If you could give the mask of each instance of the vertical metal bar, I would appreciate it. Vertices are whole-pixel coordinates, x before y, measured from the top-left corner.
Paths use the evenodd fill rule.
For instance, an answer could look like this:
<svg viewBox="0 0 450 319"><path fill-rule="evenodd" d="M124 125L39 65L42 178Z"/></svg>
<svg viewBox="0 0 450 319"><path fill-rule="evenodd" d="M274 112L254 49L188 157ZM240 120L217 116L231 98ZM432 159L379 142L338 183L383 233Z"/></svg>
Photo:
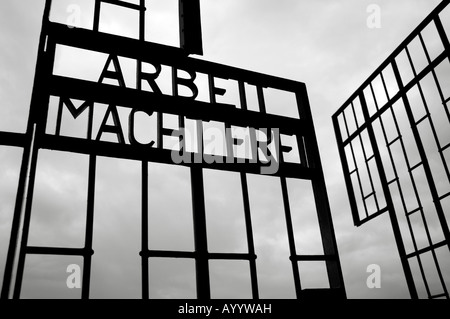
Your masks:
<svg viewBox="0 0 450 319"><path fill-rule="evenodd" d="M24 195L25 201L25 210L23 214L22 236L20 244L19 256L18 261L16 273L16 278L13 295L13 299L19 299L21 291L25 262L26 254L26 249L28 241L29 230L31 218L31 213L33 198L37 164L38 158L38 147L36 146L37 142L37 134L35 134L34 140L31 147L31 159L29 165L29 169L28 186Z"/></svg>
<svg viewBox="0 0 450 319"><path fill-rule="evenodd" d="M55 134L56 136L60 136L62 120L63 110L64 103L62 98L60 97L59 101L57 117L56 123Z"/></svg>
<svg viewBox="0 0 450 319"><path fill-rule="evenodd" d="M142 189L141 198L141 249L142 293L142 299L146 300L149 299L149 260L147 255L148 249L148 198L148 161L141 161L141 191ZM139 14L139 41L145 41L145 0L140 0L140 4L141 8ZM142 72L142 60L137 60L137 71L136 75L138 92L142 90L142 82L140 77ZM163 133L159 128L158 135ZM162 122L161 127L162 129Z"/></svg>
<svg viewBox="0 0 450 319"><path fill-rule="evenodd" d="M421 159L423 167L433 199L436 211L441 224L441 227L447 242L447 246L450 247L448 228L443 210L439 198L432 174L421 139L407 96L403 93L402 97L405 108L413 133ZM448 293L437 258L435 251L433 249L431 253L445 294L448 298ZM420 209L421 215L425 228L427 238L429 245L432 245L432 241L429 229L423 209ZM421 263L420 254L417 256L421 272L427 291L428 297L431 298L431 294L426 277L426 276ZM399 82L399 87L403 90L403 84L396 63L393 63L394 72ZM420 208L422 205L415 184L414 178L408 164L410 174L418 202ZM432 119L429 118L430 125L438 148L439 150L440 146L435 130ZM432 72L442 101L444 98L438 82L434 69ZM423 38L419 35L423 48L427 56L428 62L431 62L424 43ZM415 77L417 75L408 51L408 55ZM427 114L429 114L429 110L425 100L423 100ZM415 242L414 236L411 228L410 230L414 241Z"/></svg>
<svg viewBox="0 0 450 319"><path fill-rule="evenodd" d="M249 196L248 190L248 186L246 173L242 172L240 174L241 180L241 184L243 199L244 210L245 218L248 249L249 254L256 257L255 245L254 242L251 214ZM253 299L259 299L259 293L257 275L256 263L256 259L249 259L250 268L250 272L252 289L252 293Z"/></svg>
<svg viewBox="0 0 450 319"><path fill-rule="evenodd" d="M140 41L145 41L145 12L146 14L145 0L140 0L140 4L141 10L140 8L139 23L139 37Z"/></svg>
<svg viewBox="0 0 450 319"><path fill-rule="evenodd" d="M362 138L362 133L357 136L361 145L362 150L366 169L368 174L370 186L371 187L369 195L371 193L372 193L374 197L375 202L377 211L381 210L380 209L377 197L375 191L372 175L371 173L367 155ZM364 195L362 187L361 185L362 197L366 211L366 217L369 217L369 212L367 206L366 200L367 198L365 194ZM355 110L354 104L352 102L351 106L353 114L357 128L361 127L358 123L357 116Z"/></svg>
<svg viewBox="0 0 450 319"><path fill-rule="evenodd" d="M231 125L227 122L225 122L224 125L225 130L226 152L227 163L233 163L234 161L234 154L233 145L234 145L232 136ZM208 81L210 89L210 103L213 104L217 103L216 95L214 91L215 85L214 76L210 75L208 75Z"/></svg>
<svg viewBox="0 0 450 319"><path fill-rule="evenodd" d="M353 219L355 226L359 226L361 223L359 215L358 210L355 194L351 178L350 171L343 143L343 140L339 124L338 116L336 114L333 118L333 124L339 153L341 160L341 164L344 174L344 178L348 191L349 200Z"/></svg>
<svg viewBox="0 0 450 319"><path fill-rule="evenodd" d="M196 255L196 274L197 298L201 300L209 300L211 297L210 289L209 266L208 254L206 220L205 200L204 195L203 172L201 167L191 166L191 183L193 215L194 235L194 240Z"/></svg>
<svg viewBox="0 0 450 319"><path fill-rule="evenodd" d="M141 251L142 273L142 299L149 299L149 262L148 257L146 254L148 250L148 192L148 164L146 161L142 161L142 204L141 237Z"/></svg>
<svg viewBox="0 0 450 319"><path fill-rule="evenodd" d="M436 69L432 68L431 71L433 78L435 82L436 86L437 89L442 102L445 102L445 99L442 88L441 86L435 70ZM431 58L430 56L424 40L422 34L419 34L419 39L426 56L428 64L432 64ZM447 116L450 121L449 115L447 112Z"/></svg>
<svg viewBox="0 0 450 319"><path fill-rule="evenodd" d="M373 150L379 173L379 175L386 201L393 231L396 242L399 252L408 288L412 299L418 299L418 296L410 266L406 257L406 253L399 225L390 191L380 153L372 125L364 96L360 95L360 100L364 117L367 124L367 128L371 145Z"/></svg>
<svg viewBox="0 0 450 319"><path fill-rule="evenodd" d="M437 15L434 20L437 29L446 51L446 53L450 63L450 42L446 34L446 32L442 24L442 22L438 15ZM446 104L444 104L444 108L446 113L449 120L450 122L450 113Z"/></svg>
<svg viewBox="0 0 450 319"><path fill-rule="evenodd" d="M406 216L407 223L408 227L411 237L413 245L415 251L418 251L417 241L415 236L406 203L406 200L401 185L400 180L397 174L397 169L395 163L392 158L392 165L394 169L397 182L396 182L401 200L403 209ZM419 207L422 207L421 201L418 192L416 184L413 176L409 159L407 155L406 148L402 138L400 130L397 124L397 120L394 112L391 107L391 112L393 117L396 124L397 133L399 137L399 143L400 143L404 159L405 159L407 167L410 180L413 187L415 197ZM426 290L430 297L430 292L423 265L422 261L419 254L417 258L418 263L420 272L424 282ZM423 219L424 218L422 210L421 214Z"/></svg>
<svg viewBox="0 0 450 319"><path fill-rule="evenodd" d="M322 241L324 251L325 255L331 257L331 260L327 260L326 264L330 288L340 289L342 297L346 296L343 277L337 245L328 198L321 162L310 106L305 84L301 84L296 94L297 102L300 117L305 120L309 134L305 143L308 159L310 159L310 166L313 172L312 184Z"/></svg>
<svg viewBox="0 0 450 319"><path fill-rule="evenodd" d="M87 138L88 140L92 140L93 127L94 113L94 102L90 102L92 103L89 105L88 125L87 132Z"/></svg>
<svg viewBox="0 0 450 319"><path fill-rule="evenodd" d="M304 136L303 138L302 134L296 134L295 136L297 141L297 145L299 153L300 161L301 165L306 168L308 167L308 159L307 159L305 147L304 142Z"/></svg>
<svg viewBox="0 0 450 319"><path fill-rule="evenodd" d="M257 93L259 108L261 113L267 113L265 100L264 95L263 87L257 85Z"/></svg>
<svg viewBox="0 0 450 319"><path fill-rule="evenodd" d="M427 115L430 114L428 119L431 127L438 151L448 179L450 182L450 172L444 156L440 142L436 131L435 126L428 108L427 109ZM446 104L446 100L435 69L433 67L432 71L431 71L440 96L448 121L450 122L450 114ZM438 15L436 15L434 21L440 37L443 43L445 49L449 49L449 41L443 28L442 23ZM432 252L433 258L446 298L448 299L449 295L436 254L435 250L433 248ZM420 33L419 35L421 43L426 55L429 64L433 63L432 62L429 53L422 35ZM428 226L426 223L425 216L423 216L425 225L427 226L427 236L429 232L428 230ZM431 246L432 242L431 239L429 239ZM448 243L449 249L450 247L450 243Z"/></svg>
<svg viewBox="0 0 450 319"><path fill-rule="evenodd" d="M100 18L101 0L95 0L94 14L93 27L93 31L98 32L99 30Z"/></svg>
<svg viewBox="0 0 450 319"><path fill-rule="evenodd" d="M428 119L432 130L433 136L435 140L443 166L447 176L448 181L450 182L450 171L448 166L444 155L442 149L436 130L433 120L432 120L430 111L426 103L420 83L418 83L421 95L428 115ZM437 75L435 69L432 69L432 74L438 90L442 103L445 112L449 123L450 123L450 113L447 106L446 102L446 98L444 95ZM442 25L442 23L438 15L435 18L435 23L436 27L446 49L446 50L450 50L450 44ZM422 36L420 34L420 39L426 55L429 64L433 63L432 62L430 56ZM415 71L413 68L414 75L417 76ZM446 54L449 55L450 53Z"/></svg>
<svg viewBox="0 0 450 319"><path fill-rule="evenodd" d="M159 149L163 149L163 124L164 118L163 113L159 112L157 114L157 140L156 147Z"/></svg>
<svg viewBox="0 0 450 319"><path fill-rule="evenodd" d="M11 283L13 277L14 267L16 260L16 255L17 245L19 238L22 221L22 209L25 198L25 195L27 187L28 170L30 161L32 140L34 136L33 132L32 134L27 134L27 138L29 139L28 145L24 147L24 148L20 170L19 180L12 223L10 239L4 273L1 296L1 299L7 299L10 297Z"/></svg>
<svg viewBox="0 0 450 319"><path fill-rule="evenodd" d="M350 141L349 144L353 162L355 167L355 172L357 177L358 185L361 196L361 200L363 204L364 210L366 217L369 217L366 200L365 202L364 197L364 193L361 178L359 171L358 163L357 163L354 149L353 145L353 141ZM344 121L345 126L347 135L348 137L350 136L350 132L348 126L347 118L346 117L345 112L342 113L342 114ZM359 213L353 215L357 217L357 221L360 222L361 220ZM351 177L349 178L351 184L352 184ZM345 156L345 151L344 154Z"/></svg>
<svg viewBox="0 0 450 319"><path fill-rule="evenodd" d="M379 119L383 134L385 144L388 150L390 160L394 174L403 210L405 214L414 249L416 251L418 250L417 245L412 226L408 213L405 197L402 189L399 177L398 172L394 159L391 148L392 143L388 139L382 115L380 115ZM420 200L418 196L417 189L410 168L411 166L408 158L400 129L397 118L394 111L392 105L389 109L390 112L395 125L396 134L398 138L399 142L401 146L403 156L406 162L409 175L412 185L413 185L417 202L420 203ZM422 278L423 278L426 290L429 295L429 288L427 283L423 266L420 256L417 256L417 259ZM379 111L378 102L373 89L372 82L370 85L373 97L376 107L377 111ZM388 97L386 86L385 91ZM413 70L414 72L414 68L412 64ZM384 78L381 79L384 81Z"/></svg>
<svg viewBox="0 0 450 319"><path fill-rule="evenodd" d="M444 236L447 242L447 245L450 251L450 236L449 227L447 223L445 215L441 204L436 186L426 154L420 134L415 124L414 118L409 101L404 90L402 80L396 63L394 59L392 63L393 65L394 73L398 83L401 92L403 92L402 97L405 107L406 112L412 129L414 138L416 142L425 173L429 186L430 191L433 199L436 210L442 229Z"/></svg>
<svg viewBox="0 0 450 319"><path fill-rule="evenodd" d="M298 263L295 257L297 256L295 243L295 239L289 201L288 190L286 181L285 177L280 177L283 201L286 223L290 253L291 254L290 258L292 266L294 282L296 293L297 299L299 299L301 295L301 286L299 268Z"/></svg>
<svg viewBox="0 0 450 319"><path fill-rule="evenodd" d="M83 279L81 297L83 299L89 299L90 291L90 285L91 269L93 250L93 232L95 199L96 171L96 167L97 159L96 155L91 154L89 157L88 189L87 206L86 230L85 235L85 251L83 269Z"/></svg>
<svg viewBox="0 0 450 319"><path fill-rule="evenodd" d="M26 135L29 140L29 144L24 147L20 174L10 238L2 288L1 299L8 299L11 293L13 274L15 270L16 277L13 294L13 298L19 298L22 280L25 257L25 252L23 248L26 247L27 235L28 227L24 228L29 221L27 215L27 204L32 197L28 201L27 197L30 193L30 187L32 192L36 168L38 152L35 146L35 139L37 130L36 123L39 118L38 111L33 109L43 101L43 92L41 92L42 79L46 76L48 72L47 67L50 62L45 53L47 38L47 33L52 3L52 0L46 0L43 14L36 67L34 82ZM14 268L17 261L17 268ZM50 55L54 56L54 52Z"/></svg>
<svg viewBox="0 0 450 319"><path fill-rule="evenodd" d="M187 136L186 129L185 118L182 116L178 116L178 123L180 135L179 138L179 144L180 152L187 152L186 148L187 146L186 140Z"/></svg>
<svg viewBox="0 0 450 319"><path fill-rule="evenodd" d="M197 120L196 122L197 140L196 138L197 149L197 153L194 154L194 163L202 163L203 159L204 147L204 141L203 124L202 120Z"/></svg>
<svg viewBox="0 0 450 319"><path fill-rule="evenodd" d="M248 110L246 93L245 84L243 81L238 81L239 92L240 102L241 109L246 111Z"/></svg>
<svg viewBox="0 0 450 319"><path fill-rule="evenodd" d="M189 54L197 54L202 55L203 51L201 19L200 8L200 0L179 0L179 11L180 43L180 47L185 50Z"/></svg>

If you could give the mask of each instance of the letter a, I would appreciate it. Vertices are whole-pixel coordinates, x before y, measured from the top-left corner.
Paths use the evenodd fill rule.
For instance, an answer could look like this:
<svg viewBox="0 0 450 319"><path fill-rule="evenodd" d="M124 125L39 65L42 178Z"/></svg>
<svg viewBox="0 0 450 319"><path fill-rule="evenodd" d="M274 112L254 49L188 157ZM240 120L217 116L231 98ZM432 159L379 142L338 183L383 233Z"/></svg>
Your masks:
<svg viewBox="0 0 450 319"><path fill-rule="evenodd" d="M111 133L116 135L120 144L125 144L125 140L117 108L116 106L111 104L108 108L106 112L103 120L97 135L96 141L100 141L103 133ZM111 125L107 124L110 114L112 117L114 125Z"/></svg>
<svg viewBox="0 0 450 319"><path fill-rule="evenodd" d="M370 289L377 288L381 288L381 267L378 265L374 264L367 266L367 272L372 274L368 276L366 283L368 288Z"/></svg>
<svg viewBox="0 0 450 319"><path fill-rule="evenodd" d="M381 9L379 5L376 4L372 4L367 7L367 13L371 13L367 19L367 24L368 28L373 29L377 28L377 29L381 28Z"/></svg>
<svg viewBox="0 0 450 319"><path fill-rule="evenodd" d="M67 267L67 271L65 272L71 273L68 277L66 281L67 287L70 289L77 288L81 288L81 271L80 266L75 264L72 264Z"/></svg>
<svg viewBox="0 0 450 319"><path fill-rule="evenodd" d="M126 87L125 82L119 61L118 56L110 54L108 58L104 68L100 76L99 83L103 83L103 82L105 78L112 79L118 81L120 87ZM110 71L109 68L111 64L112 61L114 67L114 71Z"/></svg>

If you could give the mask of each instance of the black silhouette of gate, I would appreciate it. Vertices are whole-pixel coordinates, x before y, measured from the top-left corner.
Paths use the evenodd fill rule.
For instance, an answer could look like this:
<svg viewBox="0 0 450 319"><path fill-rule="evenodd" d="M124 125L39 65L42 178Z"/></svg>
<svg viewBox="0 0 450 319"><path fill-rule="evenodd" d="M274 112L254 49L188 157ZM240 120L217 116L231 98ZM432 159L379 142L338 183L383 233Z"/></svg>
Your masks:
<svg viewBox="0 0 450 319"><path fill-rule="evenodd" d="M73 28L50 21L51 0L46 0L35 78L27 130L25 134L0 132L0 144L24 149L1 298L20 298L26 256L31 254L63 256L78 256L83 257L82 298L89 298L93 249L93 231L97 157L102 156L140 161L142 181L142 245L140 255L142 259L142 298L149 299L149 258L185 258L195 260L197 297L201 299L210 299L209 260L243 260L249 263L253 299L259 298L256 260L246 174L258 174L268 165L267 158L277 161L279 169L271 173L280 179L287 229L291 260L297 298L312 295L346 297L328 201L305 84L208 62L188 57L192 53L202 54L198 1L180 1L181 49L144 41L146 1L140 0L138 5L130 2L107 0L95 0L93 30ZM149 250L148 242L148 162L173 164L174 151L164 148L163 137L177 133L164 127L162 113L178 116L180 145L184 144L183 133L186 118L196 120L200 133L204 121L220 121L227 127L238 126L266 132L267 143L273 140L279 143L278 137L282 134L296 137L300 163L283 162L283 155L292 149L278 144L275 151L277 158L266 148L264 161L259 159L258 150L264 150L262 143L251 136L256 146L252 159L238 161L233 154L233 146L240 144L239 140L227 133L227 154L212 161L177 163L190 168L191 180L195 252ZM89 155L85 243L82 248L44 247L29 246L28 239L39 150L52 150ZM245 217L248 254L208 252L203 174L205 168L238 172L240 176ZM306 179L312 183L324 254L320 255L300 255L296 250L286 178ZM55 75L53 70L57 46L66 46L108 54L109 58L98 83ZM101 6L106 3L139 12L139 40L99 32ZM130 124L132 128L132 116L137 112L158 113L158 141L142 145L130 133L129 144L125 142L117 112L117 105L131 109ZM296 96L300 120L269 114L265 110L264 87L292 92ZM326 265L330 289L302 290L298 265L300 261L323 261ZM86 138L61 136L61 115L65 106L75 118L83 112L88 112L88 126ZM240 107L217 103L216 96L224 92L213 83L215 78L232 79L239 83ZM137 88L127 88L123 82L118 56L136 60L137 66ZM155 81L162 65L171 66L173 78L173 96L162 94ZM210 88L210 103L196 101L197 89L192 81L197 72L208 74ZM109 105L105 120L101 125L96 139L93 135L93 116L94 102ZM259 112L247 110L245 84L255 85L258 93ZM51 95L60 99L55 129L48 127L49 100ZM101 141L102 133L117 135L118 143ZM147 73L143 71L143 62L155 66L156 73ZM180 86L189 89L193 96L181 96L177 91ZM143 80L148 82L153 92L141 90ZM198 153L202 155L202 133L197 140ZM192 79L181 78L178 74L179 69L185 71ZM85 101L79 108L74 107L72 99ZM119 86L102 83L104 79L117 81ZM108 116L115 124L106 124ZM114 72L109 69L109 65L114 66Z"/></svg>
<svg viewBox="0 0 450 319"><path fill-rule="evenodd" d="M332 117L355 225L360 226L387 211L390 217L408 287L412 298L424 296L431 298L449 298L448 283L444 277L449 268L448 257L450 246L449 222L450 176L449 169L450 147L450 114L448 105L450 94L448 80L450 65L450 44L443 23L444 15L448 20L448 1L443 1L406 39Z"/></svg>

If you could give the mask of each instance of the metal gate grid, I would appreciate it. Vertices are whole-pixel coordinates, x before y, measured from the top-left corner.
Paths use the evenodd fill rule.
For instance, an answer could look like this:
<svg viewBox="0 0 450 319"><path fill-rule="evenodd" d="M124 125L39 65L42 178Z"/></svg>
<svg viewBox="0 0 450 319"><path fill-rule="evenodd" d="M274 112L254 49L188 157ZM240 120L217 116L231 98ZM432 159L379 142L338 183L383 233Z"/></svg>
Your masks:
<svg viewBox="0 0 450 319"><path fill-rule="evenodd" d="M101 156L141 161L142 193L141 223L142 299L149 299L149 258L183 258L195 260L197 299L210 299L209 260L241 260L249 263L253 299L259 299L256 256L254 244L247 180L247 174L259 174L262 166L246 162L227 162L227 158L233 157L233 146L240 142L230 135L226 135L227 155L212 163L180 163L190 168L195 252L149 250L148 242L148 193L148 162L173 164L172 151L164 148L163 138L175 132L164 127L162 113L179 116L179 132L183 131L186 118L195 120L201 133L203 122L220 121L226 126L248 127L253 134L256 129L282 134L296 137L300 160L299 164L283 162L283 152L291 151L289 147L280 146L278 172L273 175L280 179L290 253L294 281L297 298L312 296L334 296L345 298L345 291L331 216L305 84L190 58L189 53L200 52L198 43L191 46L189 42L182 43L183 49L145 42L145 0L140 0L139 5L121 1L95 0L94 22L92 30L72 28L50 21L51 0L46 0L35 78L26 134L0 132L0 144L24 148L11 235L2 290L2 298L20 298L26 256L32 254L62 256L79 256L83 258L82 299L90 298L91 266L93 254L94 211L97 159ZM85 242L83 248L43 247L29 246L28 239L39 150L51 150L89 155ZM203 174L204 168L240 172L245 217L248 254L208 252ZM317 211L324 255L303 255L297 254L286 178L311 180ZM105 53L110 56L98 83L53 75L56 48L60 45ZM158 130L156 143L144 145L130 137L130 144L125 144L118 128L117 105L132 109L131 113L158 113ZM139 40L99 32L101 6L104 2L139 12ZM269 87L291 92L296 95L300 120L268 114L265 108L264 89ZM210 104L178 95L177 88L181 85L190 86L177 75L177 70L183 70L194 77L196 71L208 74L211 89ZM299 261L323 261L326 265L330 289L301 289ZM62 116L64 105L75 118L87 109L88 117L88 129L85 139L60 135ZM157 72L161 64L171 66L173 71L173 96L161 94L153 81L155 74L143 73L143 62L156 66ZM215 87L214 78L235 79L239 84L241 107L216 103L215 96L220 94L221 89ZM94 140L93 131L93 118L94 102L109 105L106 117L100 128L101 132L116 134L120 143L100 141L101 133ZM137 90L125 87L118 62L118 56L134 59L137 63ZM50 96L58 97L60 102L54 134L49 133L48 122ZM247 110L245 83L254 85L258 92L259 112ZM142 91L142 81L148 81L154 92ZM104 78L117 81L119 86L102 84ZM77 109L70 99L86 101ZM199 134L197 144L201 153L203 134ZM112 117L115 125L105 124L108 116ZM187 3L181 0L182 8L187 11ZM116 72L107 69L113 62ZM185 142L180 138L181 146Z"/></svg>
<svg viewBox="0 0 450 319"><path fill-rule="evenodd" d="M449 267L450 236L449 232L450 204L450 175L449 170L450 148L450 89L448 80L450 65L450 43L443 22L450 18L448 5L449 1L443 2L424 20L332 117L355 226L360 226L385 212L389 214L394 234L411 297L449 298L448 286L450 278L444 278Z"/></svg>

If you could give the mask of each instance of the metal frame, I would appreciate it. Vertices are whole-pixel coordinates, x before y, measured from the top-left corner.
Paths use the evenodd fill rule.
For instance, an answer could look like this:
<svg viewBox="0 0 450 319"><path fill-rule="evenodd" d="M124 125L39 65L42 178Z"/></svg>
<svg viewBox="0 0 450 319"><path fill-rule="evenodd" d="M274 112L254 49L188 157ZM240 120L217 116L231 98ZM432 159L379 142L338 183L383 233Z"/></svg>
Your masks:
<svg viewBox="0 0 450 319"><path fill-rule="evenodd" d="M195 260L197 297L205 300L211 298L209 275L209 261L218 259L229 260L243 260L249 262L253 299L259 299L255 249L247 181L247 174L259 174L262 166L243 162L231 163L224 160L212 164L202 163L181 163L190 168L191 180L195 252L150 250L148 245L149 233L148 162L173 163L171 150L164 149L163 137L171 134L163 125L163 113L178 115L180 130L184 129L184 118L197 120L197 126L201 129L202 123L213 120L223 122L228 128L232 125L253 128L279 128L281 134L296 136L301 164L284 162L281 155L279 159L280 170L274 175L280 179L291 255L286 257L291 259L297 298L317 295L345 298L345 291L328 199L305 84L225 66L188 57L189 51L182 49L146 42L144 33L145 21L145 0L140 0L140 5L108 0L96 0L93 30L72 28L49 21L51 0L46 2L27 132L23 134L0 132L1 144L22 147L24 151L9 249L1 298L20 298L26 256L30 254L42 254L61 256L71 255L84 257L81 298L88 299L90 294L91 263L94 252L92 247L97 158L101 156L141 161L142 215L142 245L140 254L142 261L142 299L149 299L149 258L185 258ZM89 169L87 195L85 245L81 248L31 247L28 243L33 194L39 151L43 149L77 153L89 155ZM248 254L227 253L212 253L208 251L203 175L204 168L240 172L248 246ZM126 88L122 78L105 67L98 83L53 75L55 52L58 44L109 54L108 63L116 63L119 56L131 58L137 61L137 89ZM158 112L158 136L156 144L144 145L137 143L125 144L116 127L102 123L100 131L118 134L119 143L104 142L92 136L92 122L94 102L111 105L111 115L116 122L117 105L137 111ZM299 178L311 181L316 204L324 251L324 255L301 255L297 253L288 196L286 178ZM140 31L138 40L131 39L99 32L101 3L108 3L139 11ZM176 73L178 69L209 74L213 89L210 103L201 102L194 99L178 96ZM141 91L142 80L149 80L142 74L142 62L156 62L173 67L174 76L173 96L165 95L153 87L153 92ZM300 120L268 114L265 109L264 90L267 86L295 93L297 100ZM324 261L326 265L330 289L318 290L303 290L300 283L299 261ZM89 121L86 139L60 136L63 105L68 108L74 118L88 109ZM241 105L240 109L235 106L216 103L215 96L214 77L238 80ZM50 96L60 97L55 134L46 133ZM245 82L257 87L261 111L257 112L247 110L246 101ZM102 84L102 78L116 79L120 86ZM228 148L232 152L235 140L227 134L226 140ZM85 101L77 110L69 99L79 99ZM202 142L200 133L198 144L201 156Z"/></svg>
<svg viewBox="0 0 450 319"><path fill-rule="evenodd" d="M360 226L385 212L389 214L410 295L414 299L420 297L417 288L420 279L423 281L428 298L449 298L448 288L443 276L442 269L449 266L439 260L435 250L445 246L450 249L450 235L445 213L449 208L443 206L442 201L450 195L450 191L439 193L436 185L436 181L444 181L449 187L450 183L449 164L445 156L450 144L443 145L437 133L434 113L441 107L447 118L446 125L450 129L450 112L447 104L449 99L444 96L441 82L436 71L437 66L450 60L450 44L441 20L441 14L450 2L443 1L407 38L332 117L355 226ZM422 34L426 27L436 27L436 36L442 43L443 50L433 61L430 56L429 49ZM433 295L422 259L426 253L430 253L439 279L436 285L441 292ZM431 74L442 105L431 105L425 98L422 80ZM425 111L425 116L418 118L414 115L408 94L413 88L417 88ZM419 41L425 57L427 65L422 71L418 70L411 53L411 45L414 41ZM416 214L420 215L427 241L426 248L419 248L417 241L417 233L410 218ZM445 240L435 242L430 233L429 217L435 212L438 218L440 232ZM406 56L414 78L407 82L402 76L398 63L401 55ZM424 143L426 139L434 141L440 163L431 163L431 154L425 151ZM425 177L427 186L432 198L432 203L419 189L417 176L421 171ZM416 259L421 273L417 277L413 274L410 262ZM399 217L406 218L408 231L401 231ZM404 241L411 236L413 251L407 252ZM446 173L442 176L436 176L431 169L438 166ZM419 128L426 126L432 131L431 136L421 134ZM418 163L412 162L412 152L418 152L420 159ZM393 74L394 82L388 83L386 78L389 73ZM410 202L418 203L412 211L407 207ZM414 145L405 140L407 135L413 137ZM406 162L406 169L398 163L398 159ZM412 192L407 193L406 184L412 185ZM408 123L410 132L403 127L402 123ZM401 154L392 149L397 146L401 149ZM381 89L377 91L374 86L381 83ZM374 105L371 109L367 101L372 101ZM395 205L394 200L399 200L400 205ZM373 201L375 205L371 207L369 200ZM381 100L388 100L383 106ZM363 154L356 154L360 148ZM403 170L406 174L399 174ZM428 207L433 206L433 210Z"/></svg>

